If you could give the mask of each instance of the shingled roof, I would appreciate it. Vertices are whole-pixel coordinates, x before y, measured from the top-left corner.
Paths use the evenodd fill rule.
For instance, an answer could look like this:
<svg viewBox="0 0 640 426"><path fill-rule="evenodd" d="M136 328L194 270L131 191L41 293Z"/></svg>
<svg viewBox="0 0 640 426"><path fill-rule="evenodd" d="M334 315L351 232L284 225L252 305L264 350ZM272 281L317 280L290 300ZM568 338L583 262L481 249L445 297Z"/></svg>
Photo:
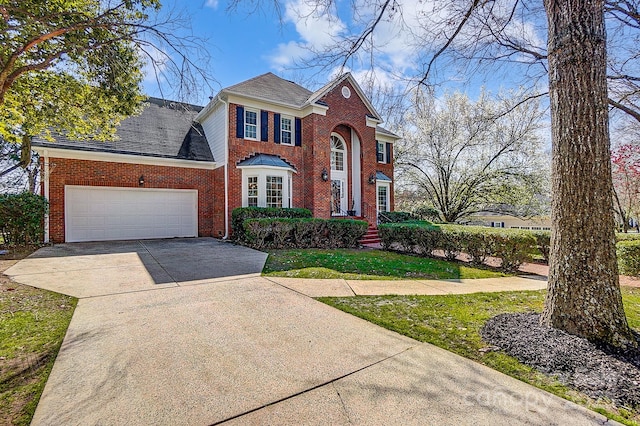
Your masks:
<svg viewBox="0 0 640 426"><path fill-rule="evenodd" d="M41 138L34 138L32 145L46 147L98 152L104 152L186 160L213 162L214 160L202 127L192 120L203 107L155 98L149 98L145 107L140 115L129 117L122 121L117 130L117 141L83 141L71 140L61 135L54 135L55 142L50 142Z"/></svg>
<svg viewBox="0 0 640 426"><path fill-rule="evenodd" d="M305 88L291 81L283 79L270 72L223 89L223 92L256 98L287 104L292 106L301 107L307 102L312 92Z"/></svg>

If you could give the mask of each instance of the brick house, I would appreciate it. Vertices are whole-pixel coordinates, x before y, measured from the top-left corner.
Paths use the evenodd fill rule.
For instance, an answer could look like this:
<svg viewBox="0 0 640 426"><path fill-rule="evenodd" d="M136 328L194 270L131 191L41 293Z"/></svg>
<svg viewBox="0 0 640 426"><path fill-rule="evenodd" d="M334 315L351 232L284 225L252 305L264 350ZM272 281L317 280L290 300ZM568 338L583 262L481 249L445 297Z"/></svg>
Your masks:
<svg viewBox="0 0 640 426"><path fill-rule="evenodd" d="M65 242L192 236L228 237L230 233L230 219L233 208L244 206L309 208L319 218L358 216L376 224L378 211L393 211L393 144L399 137L381 127L381 118L349 72L315 92L268 73L221 90L205 108L150 98L141 114L122 121L116 142L74 141L58 136L55 143L35 138L32 145L39 154L43 172L43 195L50 201L50 212L46 222L46 240L53 242Z"/></svg>

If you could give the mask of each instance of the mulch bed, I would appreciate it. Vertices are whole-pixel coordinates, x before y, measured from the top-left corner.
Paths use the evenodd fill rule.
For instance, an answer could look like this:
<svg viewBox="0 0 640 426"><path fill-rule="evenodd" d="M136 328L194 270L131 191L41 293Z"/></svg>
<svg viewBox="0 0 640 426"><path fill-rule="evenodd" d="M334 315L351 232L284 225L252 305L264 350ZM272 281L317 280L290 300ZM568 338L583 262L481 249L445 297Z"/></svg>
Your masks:
<svg viewBox="0 0 640 426"><path fill-rule="evenodd" d="M557 377L559 381L586 394L595 399L606 398L618 406L633 408L640 408L640 350L628 351L621 353L614 353L598 346L584 339L559 330L540 325L540 315L535 313L500 314L489 320L480 332L485 341L501 349L521 362L549 375Z"/></svg>

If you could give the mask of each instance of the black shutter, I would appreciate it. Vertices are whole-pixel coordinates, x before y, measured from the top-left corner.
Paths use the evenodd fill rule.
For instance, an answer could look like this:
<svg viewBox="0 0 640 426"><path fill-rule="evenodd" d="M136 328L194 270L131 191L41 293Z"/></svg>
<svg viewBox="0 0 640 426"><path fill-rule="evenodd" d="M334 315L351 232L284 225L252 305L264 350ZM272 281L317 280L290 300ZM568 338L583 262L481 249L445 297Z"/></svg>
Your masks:
<svg viewBox="0 0 640 426"><path fill-rule="evenodd" d="M274 141L276 144L280 144L281 130L281 115L275 112L274 117Z"/></svg>
<svg viewBox="0 0 640 426"><path fill-rule="evenodd" d="M260 117L261 125L261 141L265 141L264 142L268 141L268 111L261 110L261 119Z"/></svg>
<svg viewBox="0 0 640 426"><path fill-rule="evenodd" d="M236 107L236 137L239 138L244 138L244 107L239 105L237 106Z"/></svg>
<svg viewBox="0 0 640 426"><path fill-rule="evenodd" d="M391 145L390 143L386 143L386 163L390 164L392 163L391 154Z"/></svg>
<svg viewBox="0 0 640 426"><path fill-rule="evenodd" d="M299 118L295 118L295 146L301 146L302 138L302 130L301 119Z"/></svg>

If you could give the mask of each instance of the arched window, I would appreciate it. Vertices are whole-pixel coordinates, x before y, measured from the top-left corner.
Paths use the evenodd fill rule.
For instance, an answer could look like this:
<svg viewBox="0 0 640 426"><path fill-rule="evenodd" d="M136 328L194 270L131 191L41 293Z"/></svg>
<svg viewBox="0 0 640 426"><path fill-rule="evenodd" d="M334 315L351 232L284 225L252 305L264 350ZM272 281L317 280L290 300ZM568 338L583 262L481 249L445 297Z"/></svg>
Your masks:
<svg viewBox="0 0 640 426"><path fill-rule="evenodd" d="M346 151L344 143L338 136L332 135L330 140L331 146L331 169L337 171L345 171L345 151Z"/></svg>

